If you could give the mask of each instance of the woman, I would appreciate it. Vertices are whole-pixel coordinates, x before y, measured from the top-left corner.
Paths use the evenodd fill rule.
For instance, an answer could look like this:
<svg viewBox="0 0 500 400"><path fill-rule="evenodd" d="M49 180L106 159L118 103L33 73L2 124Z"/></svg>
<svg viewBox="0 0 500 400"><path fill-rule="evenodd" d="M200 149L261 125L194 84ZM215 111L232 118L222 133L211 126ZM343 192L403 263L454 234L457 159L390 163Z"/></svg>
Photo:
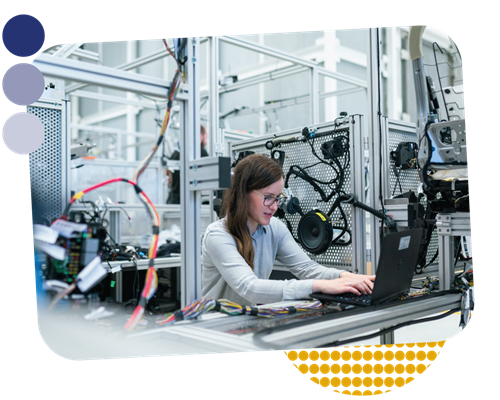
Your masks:
<svg viewBox="0 0 500 400"><path fill-rule="evenodd" d="M350 292L358 295L371 293L375 276L360 275L322 266L311 260L297 244L288 230L282 222L272 217L285 198L282 194L284 186L284 174L279 164L272 159L262 155L249 155L238 163L234 170L231 187L224 195L221 211L222 218L208 226L202 244L202 296L214 299L228 299L242 305L264 304L286 300L308 299L311 292L321 292L331 294ZM269 280L275 259L279 261L301 280Z"/></svg>

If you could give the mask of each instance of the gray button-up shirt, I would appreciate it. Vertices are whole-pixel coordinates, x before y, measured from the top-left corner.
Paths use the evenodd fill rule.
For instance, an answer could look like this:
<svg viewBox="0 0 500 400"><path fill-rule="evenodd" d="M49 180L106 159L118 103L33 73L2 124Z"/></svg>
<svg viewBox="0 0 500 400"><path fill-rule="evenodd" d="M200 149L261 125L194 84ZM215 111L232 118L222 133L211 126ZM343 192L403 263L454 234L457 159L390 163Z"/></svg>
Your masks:
<svg viewBox="0 0 500 400"><path fill-rule="evenodd" d="M263 304L287 300L302 299L310 299L309 295L312 291L313 279L337 279L342 271L322 266L309 258L297 244L284 224L274 216L268 226L259 225L252 238L255 251L254 266L253 271L237 250L236 241L227 231L225 225L225 219L218 220L207 227L202 244L202 297L214 299L227 299L241 305L248 305ZM275 259L289 269L299 280L269 280Z"/></svg>

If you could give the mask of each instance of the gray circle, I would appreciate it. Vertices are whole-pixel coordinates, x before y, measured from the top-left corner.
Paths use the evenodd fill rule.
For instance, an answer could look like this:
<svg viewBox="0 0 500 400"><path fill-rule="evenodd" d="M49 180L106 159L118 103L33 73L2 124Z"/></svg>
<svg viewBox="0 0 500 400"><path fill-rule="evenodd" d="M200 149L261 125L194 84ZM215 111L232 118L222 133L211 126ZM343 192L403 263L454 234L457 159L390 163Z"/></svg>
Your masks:
<svg viewBox="0 0 500 400"><path fill-rule="evenodd" d="M13 103L19 105L28 105L37 101L43 94L45 82L42 73L33 65L25 63L21 63L13 66L5 73L3 80L3 90L7 98Z"/></svg>
<svg viewBox="0 0 500 400"><path fill-rule="evenodd" d="M44 139L44 126L38 117L32 114L23 112L12 115L5 123L3 129L3 139L6 146L12 151L18 154L28 154L37 150L41 145Z"/></svg>

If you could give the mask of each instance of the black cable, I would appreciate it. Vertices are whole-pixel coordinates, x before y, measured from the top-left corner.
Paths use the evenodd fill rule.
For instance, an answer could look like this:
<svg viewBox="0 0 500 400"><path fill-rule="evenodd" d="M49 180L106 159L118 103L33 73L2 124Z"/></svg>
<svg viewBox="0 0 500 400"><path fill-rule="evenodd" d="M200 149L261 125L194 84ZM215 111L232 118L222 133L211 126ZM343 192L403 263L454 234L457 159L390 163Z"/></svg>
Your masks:
<svg viewBox="0 0 500 400"><path fill-rule="evenodd" d="M380 219L385 222L386 221L388 216L384 213L369 206L356 200L355 199L352 203L355 207L360 208L372 214Z"/></svg>
<svg viewBox="0 0 500 400"><path fill-rule="evenodd" d="M106 229L106 235L109 236L109 237L112 241L116 248L120 247L119 246L119 245L109 233Z"/></svg>
<svg viewBox="0 0 500 400"><path fill-rule="evenodd" d="M443 90L442 89L441 78L438 65L436 53L436 45L442 55L444 53L443 52L441 48L437 42L434 42L432 46L433 46L433 50L435 63L436 70L440 87L440 91L443 99L443 105L445 109L447 117L447 120L450 121L449 113L447 108ZM436 93L436 91L434 91L434 96Z"/></svg>
<svg viewBox="0 0 500 400"><path fill-rule="evenodd" d="M338 181L336 188L338 191L343 185L344 181L345 169L349 165L350 157L345 157L346 160L343 168L337 158L330 149L324 149L329 153L331 157L332 162L327 162L318 156L314 147L314 143L315 139L313 137L310 141L306 141L310 144L313 155L319 160L319 162L327 165L331 167L336 173L336 177L330 181L330 185ZM344 136L339 136L344 140L348 141L348 139ZM336 169L333 163L337 164L339 170ZM336 132L336 128L334 132Z"/></svg>
<svg viewBox="0 0 500 400"><path fill-rule="evenodd" d="M382 114L381 107L381 89L380 66L380 43L379 30L377 27L376 31L376 35L377 44L376 48L377 60L377 82L378 88L377 111L379 134L379 145L382 146L383 138L382 131L381 118ZM384 205L382 191L382 171L380 168L379 179L379 191L380 189L379 198L383 214L387 214ZM382 153L380 150L380 166L384 165L383 164ZM380 241L383 242L383 230L380 230Z"/></svg>
<svg viewBox="0 0 500 400"><path fill-rule="evenodd" d="M428 322L444 318L462 309L456 308L438 316L437 316L401 323L392 327L381 330L372 334L357 337L348 339L341 341L337 341L320 346L323 347L338 347L350 343L357 341L368 339L388 333L406 326L414 325L420 323Z"/></svg>
<svg viewBox="0 0 500 400"><path fill-rule="evenodd" d="M433 257L432 258L424 267L418 269L421 271L416 273L422 273L425 268L426 268L434 262L437 257L439 253L439 249L438 251L437 249Z"/></svg>
<svg viewBox="0 0 500 400"><path fill-rule="evenodd" d="M339 166L339 171L337 171L334 167L332 163L329 163L333 170L334 169L337 174L335 180L339 180L336 186L337 191L339 191L339 188L342 188L344 184L345 176L345 170L348 166L349 165L347 161L346 162L343 167L341 166L339 161L337 157L335 157L331 151L328 151L332 156L333 163L337 164L338 168ZM347 160L350 157L346 157Z"/></svg>
<svg viewBox="0 0 500 400"><path fill-rule="evenodd" d="M359 208L370 213L385 222L392 231L394 228L392 225L393 221L392 218L383 212L375 209L367 205L356 200L353 195L343 195L338 197L333 204L327 214L329 216L334 212L336 208L340 208L340 204L343 203L351 204L355 207Z"/></svg>
<svg viewBox="0 0 500 400"><path fill-rule="evenodd" d="M415 268L415 274L422 274L426 268L434 262L440 252L438 248L432 259L427 263L427 254L432 237L433 229L434 231L435 224L431 224L431 226L426 228L424 232L425 240L421 246L421 248L419 251L417 264ZM435 214L432 210L430 206L430 198L431 194L427 192L426 202L425 217L426 220L431 220L435 218ZM419 202L423 194L419 194ZM424 266L419 268L419 265Z"/></svg>
<svg viewBox="0 0 500 400"><path fill-rule="evenodd" d="M309 183L313 187L316 192L318 192L323 202L327 202L339 191L334 188L328 196L317 183L324 184L328 185L334 182L326 182L320 181L312 177L301 167L297 165L292 165L289 170L285 178L285 188L287 188L289 179L292 174L304 180Z"/></svg>
<svg viewBox="0 0 500 400"><path fill-rule="evenodd" d="M83 204L87 204L87 203L92 205L94 213L94 215L92 215L88 212L85 211L91 218L90 222L94 222L98 219L100 218L99 213L99 209L97 205L93 201L89 200L81 200L82 205Z"/></svg>
<svg viewBox="0 0 500 400"><path fill-rule="evenodd" d="M346 157L343 168L336 156L331 151L327 150L332 157L332 162L327 162L319 157L314 147L314 138L307 141L311 147L311 150L313 154L320 162L304 167L297 165L291 165L285 179L285 187L288 187L289 178L292 174L308 182L319 194L322 201L326 203L332 199L334 195L342 193L341 189L344 184L345 174L345 170L349 164L349 157ZM329 166L335 171L335 177L328 181L322 181L313 177L305 170L312 167L320 164L321 163ZM318 184L327 185L332 190L328 196ZM343 141L349 141L346 137L342 136ZM331 187L330 185L334 185L336 187Z"/></svg>
<svg viewBox="0 0 500 400"><path fill-rule="evenodd" d="M454 243L455 249L455 254L454 267L456 266L460 255L461 247L460 245L461 239L460 235L459 237L455 237Z"/></svg>
<svg viewBox="0 0 500 400"><path fill-rule="evenodd" d="M401 195L403 193L400 179L401 169L398 170L396 166L394 164L393 166L393 171L396 177L396 182L392 195L394 197L398 184L399 186L400 191Z"/></svg>
<svg viewBox="0 0 500 400"><path fill-rule="evenodd" d="M342 227L332 225L333 228L341 229L342 231L337 237L333 239L331 245L344 246L349 246L352 242L352 237L351 232L348 227L349 226L346 214L341 206L341 201L345 195L341 195L335 200L327 214L330 217L334 211L338 209L341 216L344 222L344 226ZM349 240L344 243L337 243L340 239L345 233L349 233Z"/></svg>
<svg viewBox="0 0 500 400"><path fill-rule="evenodd" d="M139 300L140 293L139 276L139 272L136 265L135 261L133 261L136 266L135 271L134 279L132 287L133 289L133 294L135 302L135 304L137 304ZM137 282L137 286L136 284Z"/></svg>

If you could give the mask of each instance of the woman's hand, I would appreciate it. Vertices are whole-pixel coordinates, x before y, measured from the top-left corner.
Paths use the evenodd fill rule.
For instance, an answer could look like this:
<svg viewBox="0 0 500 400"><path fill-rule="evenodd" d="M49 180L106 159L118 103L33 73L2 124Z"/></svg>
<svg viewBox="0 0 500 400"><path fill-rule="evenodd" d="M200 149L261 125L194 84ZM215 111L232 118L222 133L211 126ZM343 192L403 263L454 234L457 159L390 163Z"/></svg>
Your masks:
<svg viewBox="0 0 500 400"><path fill-rule="evenodd" d="M313 292L321 292L327 294L352 293L357 295L366 294L371 294L373 289L373 282L375 279L375 275L367 275L353 274L344 270L338 279L328 280L313 280Z"/></svg>

